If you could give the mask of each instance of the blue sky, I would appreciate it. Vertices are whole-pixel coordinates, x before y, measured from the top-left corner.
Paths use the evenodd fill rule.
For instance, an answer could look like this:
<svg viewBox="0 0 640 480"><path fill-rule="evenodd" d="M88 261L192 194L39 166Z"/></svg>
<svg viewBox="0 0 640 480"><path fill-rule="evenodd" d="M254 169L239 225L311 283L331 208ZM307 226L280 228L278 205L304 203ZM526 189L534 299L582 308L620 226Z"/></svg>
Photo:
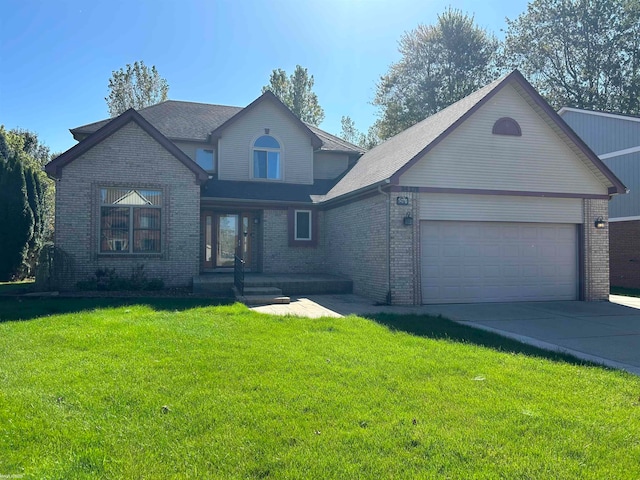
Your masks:
<svg viewBox="0 0 640 480"><path fill-rule="evenodd" d="M0 28L0 123L9 128L20 127L35 131L54 152L62 152L76 144L67 129L109 117L105 99L111 72L139 59L156 67L169 84L169 99L244 106L259 96L273 69L282 68L291 74L298 63L315 76L315 89L326 116L320 127L332 133L339 133L341 115L350 115L360 130L366 130L375 119L376 109L370 105L377 80L399 56L397 46L401 33L415 28L419 23L432 24L449 5L475 15L476 23L501 37L506 17L514 18L526 10L526 0L457 1L453 0L318 0L222 1L116 0L91 2L71 0L3 0Z"/></svg>

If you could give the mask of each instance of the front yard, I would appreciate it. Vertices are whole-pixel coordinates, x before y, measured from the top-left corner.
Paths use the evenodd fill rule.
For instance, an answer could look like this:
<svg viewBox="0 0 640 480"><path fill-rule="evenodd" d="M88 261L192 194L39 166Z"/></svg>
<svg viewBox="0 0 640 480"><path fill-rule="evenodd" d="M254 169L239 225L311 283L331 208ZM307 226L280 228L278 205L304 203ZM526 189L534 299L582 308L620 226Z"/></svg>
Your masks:
<svg viewBox="0 0 640 480"><path fill-rule="evenodd" d="M577 363L436 318L399 317L324 319L317 320L256 314L242 305L206 306L203 301L162 299L128 301L0 298L0 475L21 475L25 478L435 478L640 478L640 377Z"/></svg>

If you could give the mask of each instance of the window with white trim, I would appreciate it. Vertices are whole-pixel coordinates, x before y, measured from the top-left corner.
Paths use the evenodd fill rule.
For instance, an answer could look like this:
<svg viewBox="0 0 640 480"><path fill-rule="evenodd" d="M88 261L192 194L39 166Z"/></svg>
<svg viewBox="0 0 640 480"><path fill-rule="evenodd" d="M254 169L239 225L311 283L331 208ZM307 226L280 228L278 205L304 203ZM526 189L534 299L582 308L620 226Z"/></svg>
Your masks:
<svg viewBox="0 0 640 480"><path fill-rule="evenodd" d="M278 141L273 137L269 135L262 135L254 142L252 150L253 168L253 178L260 179L281 180L281 164L280 159L281 147Z"/></svg>
<svg viewBox="0 0 640 480"><path fill-rule="evenodd" d="M213 149L198 148L196 151L196 163L203 169L208 172L214 173L216 169L215 160L215 153Z"/></svg>
<svg viewBox="0 0 640 480"><path fill-rule="evenodd" d="M294 214L294 240L299 241L312 241L312 212L309 210L295 210Z"/></svg>
<svg viewBox="0 0 640 480"><path fill-rule="evenodd" d="M161 228L162 192L158 190L153 190L126 188L100 188L100 253L124 254L131 253L161 253Z"/></svg>

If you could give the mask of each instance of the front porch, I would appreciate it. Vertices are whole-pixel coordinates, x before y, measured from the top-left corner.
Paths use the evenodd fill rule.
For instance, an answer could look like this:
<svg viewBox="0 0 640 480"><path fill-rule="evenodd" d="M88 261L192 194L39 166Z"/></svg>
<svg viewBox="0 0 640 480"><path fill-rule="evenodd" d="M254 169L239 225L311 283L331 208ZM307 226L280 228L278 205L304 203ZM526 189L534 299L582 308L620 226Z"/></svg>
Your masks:
<svg viewBox="0 0 640 480"><path fill-rule="evenodd" d="M245 288L278 288L284 296L320 294L352 293L353 287L352 281L347 278L333 275L312 273L292 274L283 273L277 274L256 273L248 272L244 274L244 282ZM193 293L233 297L234 273L203 273L193 278Z"/></svg>

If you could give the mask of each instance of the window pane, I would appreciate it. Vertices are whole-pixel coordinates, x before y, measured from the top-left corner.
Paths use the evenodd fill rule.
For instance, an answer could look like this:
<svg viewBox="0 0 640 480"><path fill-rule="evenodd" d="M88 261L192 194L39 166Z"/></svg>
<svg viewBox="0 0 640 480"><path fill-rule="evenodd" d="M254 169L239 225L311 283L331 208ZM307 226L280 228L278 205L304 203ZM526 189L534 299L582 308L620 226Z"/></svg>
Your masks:
<svg viewBox="0 0 640 480"><path fill-rule="evenodd" d="M134 211L134 228L139 229L160 229L160 209L144 208L135 208Z"/></svg>
<svg viewBox="0 0 640 480"><path fill-rule="evenodd" d="M160 230L136 230L134 233L134 252L159 253L160 251Z"/></svg>
<svg viewBox="0 0 640 480"><path fill-rule="evenodd" d="M214 154L213 150L203 149L197 149L196 154L196 161L198 165L202 168L207 171L214 171Z"/></svg>
<svg viewBox="0 0 640 480"><path fill-rule="evenodd" d="M263 151L256 150L254 153L254 178L267 178L267 152Z"/></svg>
<svg viewBox="0 0 640 480"><path fill-rule="evenodd" d="M266 135L260 137L255 141L254 145L255 147L270 148L279 149L280 147L278 141L274 138L270 136Z"/></svg>
<svg viewBox="0 0 640 480"><path fill-rule="evenodd" d="M279 152L268 152L268 169L267 174L268 174L267 178L274 179L280 179Z"/></svg>
<svg viewBox="0 0 640 480"><path fill-rule="evenodd" d="M107 207L101 208L101 233L100 250L103 252L127 252L129 249L129 208Z"/></svg>
<svg viewBox="0 0 640 480"><path fill-rule="evenodd" d="M142 190L115 188L105 188L101 190L101 203L108 205L161 205L161 192L154 190Z"/></svg>
<svg viewBox="0 0 640 480"><path fill-rule="evenodd" d="M295 240L311 240L311 216L310 212L306 211L296 211L296 222L295 229L296 227Z"/></svg>

